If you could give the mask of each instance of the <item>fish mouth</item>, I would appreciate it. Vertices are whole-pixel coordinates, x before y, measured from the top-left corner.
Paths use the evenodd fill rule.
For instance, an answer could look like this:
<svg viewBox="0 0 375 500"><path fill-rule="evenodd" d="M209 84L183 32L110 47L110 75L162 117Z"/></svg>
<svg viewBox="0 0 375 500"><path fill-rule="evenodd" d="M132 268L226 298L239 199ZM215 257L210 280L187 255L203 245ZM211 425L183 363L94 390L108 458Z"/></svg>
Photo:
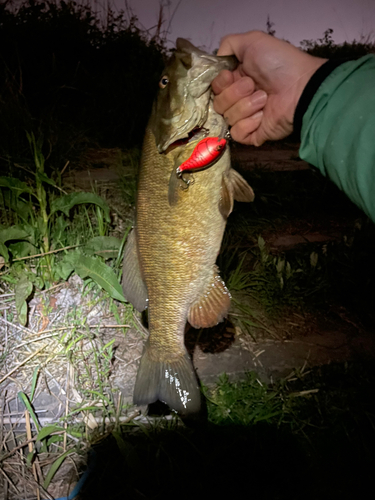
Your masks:
<svg viewBox="0 0 375 500"><path fill-rule="evenodd" d="M189 132L187 137L180 139L177 140L171 143L164 152L164 154L167 154L177 147L180 147L189 144L193 142L197 142L205 138L209 135L209 130L204 127L195 127L194 129Z"/></svg>

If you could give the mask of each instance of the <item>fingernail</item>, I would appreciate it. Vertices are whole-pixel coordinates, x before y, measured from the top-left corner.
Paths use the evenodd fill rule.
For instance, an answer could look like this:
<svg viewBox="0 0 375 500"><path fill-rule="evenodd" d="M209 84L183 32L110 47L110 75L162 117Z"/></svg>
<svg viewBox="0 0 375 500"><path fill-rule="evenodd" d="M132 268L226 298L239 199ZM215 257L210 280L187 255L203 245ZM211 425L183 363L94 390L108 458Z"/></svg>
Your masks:
<svg viewBox="0 0 375 500"><path fill-rule="evenodd" d="M263 115L263 111L261 111L263 110L259 111L253 115L251 117L252 120L256 120L260 119Z"/></svg>
<svg viewBox="0 0 375 500"><path fill-rule="evenodd" d="M258 91L252 95L251 98L252 105L264 105L267 99L267 93L263 91Z"/></svg>

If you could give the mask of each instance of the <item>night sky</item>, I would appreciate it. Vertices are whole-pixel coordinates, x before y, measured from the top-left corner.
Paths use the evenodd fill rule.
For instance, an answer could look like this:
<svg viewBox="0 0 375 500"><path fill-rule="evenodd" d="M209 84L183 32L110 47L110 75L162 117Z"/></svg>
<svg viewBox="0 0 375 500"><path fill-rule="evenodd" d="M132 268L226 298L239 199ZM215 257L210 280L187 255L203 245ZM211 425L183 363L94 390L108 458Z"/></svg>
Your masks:
<svg viewBox="0 0 375 500"><path fill-rule="evenodd" d="M375 0L163 0L167 22L177 6L176 11L172 20L168 37L170 44L174 44L175 39L179 36L190 39L193 43L211 51L218 47L220 39L226 34L244 32L253 29L266 30L266 22L268 13L278 37L286 39L298 46L301 40L321 38L325 30L329 28L334 29L333 39L338 42L358 40L363 36L371 36L373 41L375 37ZM145 29L155 26L158 15L160 0L127 0L128 4ZM125 8L125 0L111 0L112 5L119 10Z"/></svg>

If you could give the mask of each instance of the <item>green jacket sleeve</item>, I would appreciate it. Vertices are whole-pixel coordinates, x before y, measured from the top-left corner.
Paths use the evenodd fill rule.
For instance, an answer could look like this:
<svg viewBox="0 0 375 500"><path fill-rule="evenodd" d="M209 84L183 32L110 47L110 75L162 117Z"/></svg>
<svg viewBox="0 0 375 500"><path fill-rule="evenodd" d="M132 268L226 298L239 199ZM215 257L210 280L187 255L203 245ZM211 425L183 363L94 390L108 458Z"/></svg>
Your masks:
<svg viewBox="0 0 375 500"><path fill-rule="evenodd" d="M355 61L345 62L332 71L320 85L303 115L301 135L300 157L320 170L322 174L328 177L356 204L375 222L375 55L367 55Z"/></svg>

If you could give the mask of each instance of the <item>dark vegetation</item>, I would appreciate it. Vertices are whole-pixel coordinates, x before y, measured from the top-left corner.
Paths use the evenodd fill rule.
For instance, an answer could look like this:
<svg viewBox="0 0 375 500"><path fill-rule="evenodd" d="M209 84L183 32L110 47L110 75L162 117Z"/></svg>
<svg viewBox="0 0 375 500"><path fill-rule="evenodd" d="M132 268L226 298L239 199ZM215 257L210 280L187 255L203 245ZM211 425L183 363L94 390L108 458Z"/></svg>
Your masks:
<svg viewBox="0 0 375 500"><path fill-rule="evenodd" d="M132 148L141 144L145 127L166 51L163 41L157 32L153 37L139 28L136 18L122 13L117 14L108 7L104 19L90 7L90 3L82 4L72 1L38 1L30 0L22 3L18 8L8 1L0 2L0 134L2 139L0 149L2 166L7 159L14 161L28 155L29 149L24 130L44 137L45 147L57 169L76 152L89 143L96 143L103 147L117 147Z"/></svg>
<svg viewBox="0 0 375 500"><path fill-rule="evenodd" d="M375 44L371 37L364 38L359 41L354 40L352 43L345 42L342 44L335 44L333 37L333 29L327 29L324 33L323 37L317 40L305 40L301 41L301 47L310 54L319 57L333 59L355 59L370 53L375 53Z"/></svg>

